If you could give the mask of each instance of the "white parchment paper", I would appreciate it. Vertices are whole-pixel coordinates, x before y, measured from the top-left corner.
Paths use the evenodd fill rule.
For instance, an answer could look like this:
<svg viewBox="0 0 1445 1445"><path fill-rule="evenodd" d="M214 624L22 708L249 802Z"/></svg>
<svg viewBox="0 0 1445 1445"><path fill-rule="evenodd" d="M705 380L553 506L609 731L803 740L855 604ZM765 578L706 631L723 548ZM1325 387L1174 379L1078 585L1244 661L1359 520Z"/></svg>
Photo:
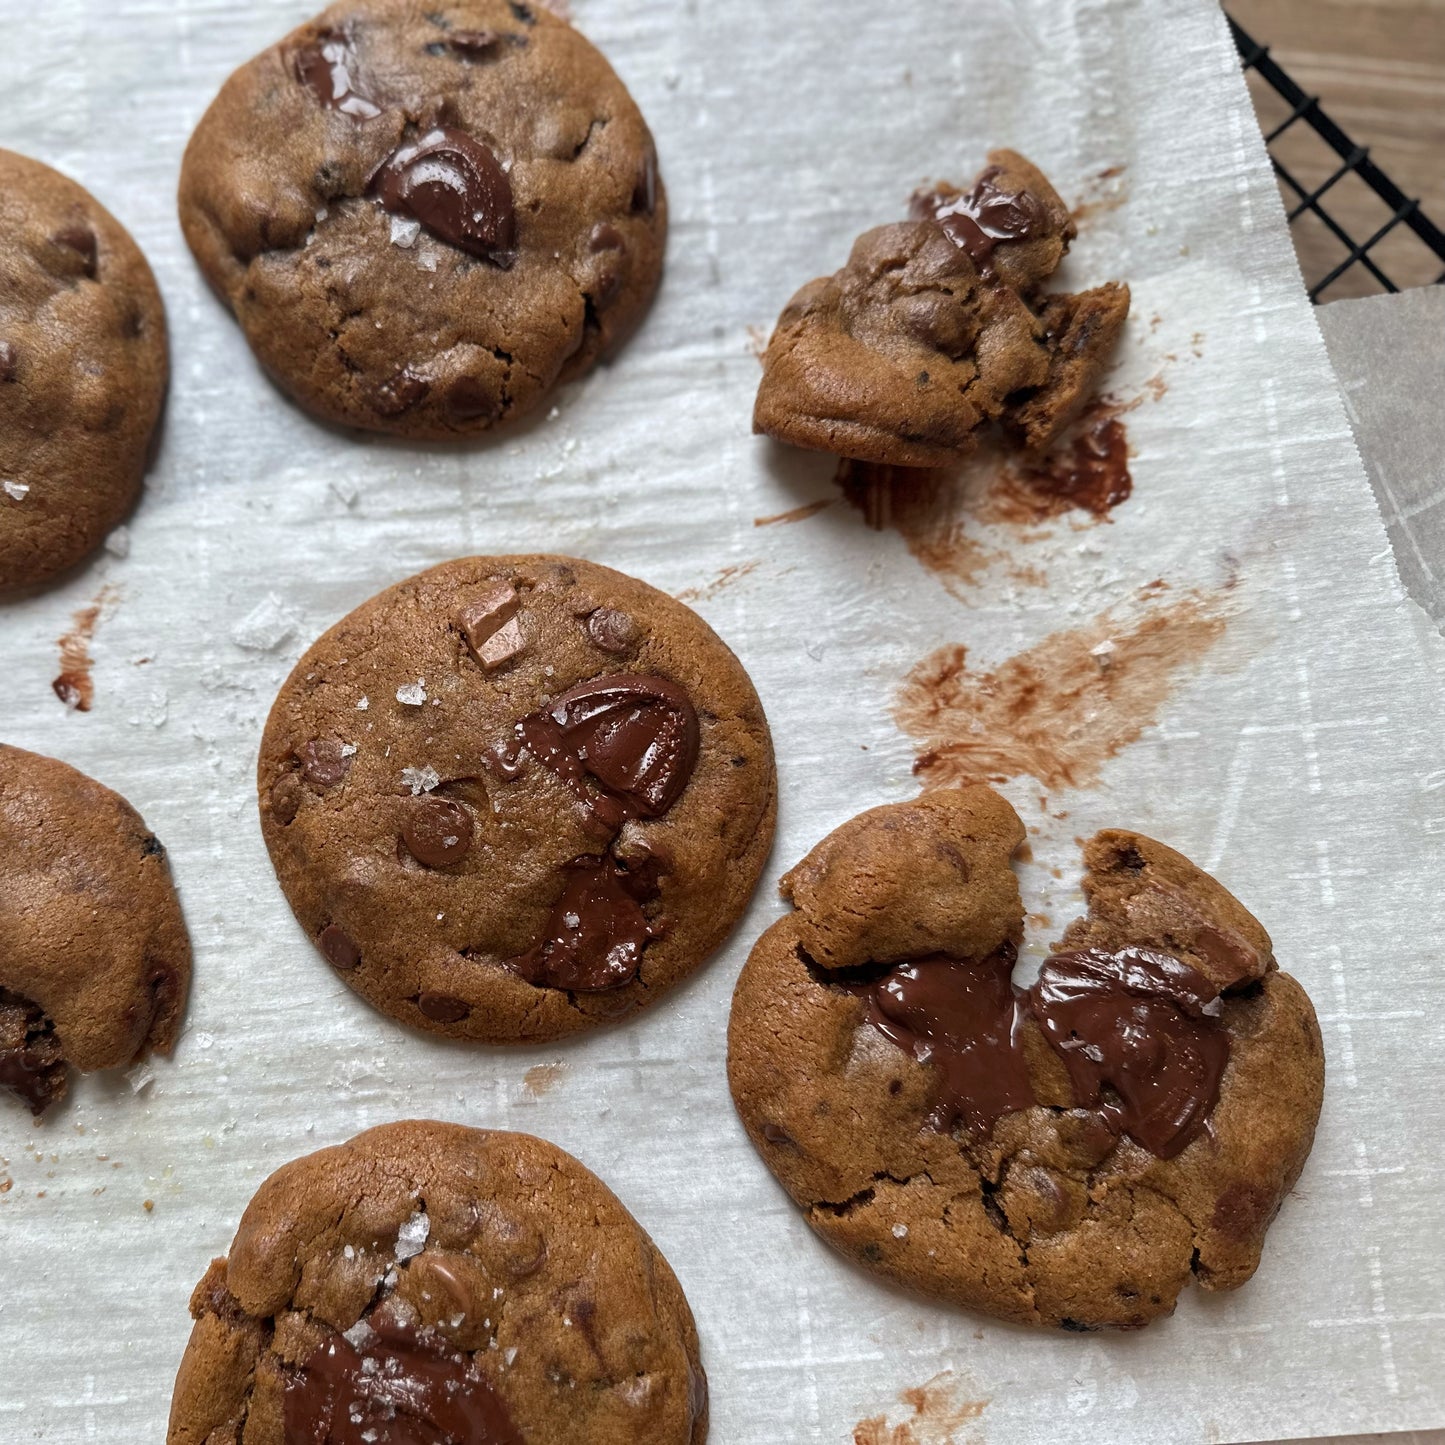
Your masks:
<svg viewBox="0 0 1445 1445"><path fill-rule="evenodd" d="M556 414L487 446L428 449L342 435L309 422L266 383L184 252L172 202L183 141L227 72L307 15L305 0L0 0L0 141L68 170L113 208L149 252L169 304L175 375L164 443L124 558L104 557L64 586L0 610L0 737L63 757L127 794L168 845L196 946L195 989L181 1046L147 1084L90 1078L43 1128L0 1106L0 1439L160 1441L191 1290L262 1178L286 1159L398 1116L430 1116L546 1134L603 1174L676 1266L700 1322L721 1445L850 1441L860 1418L909 1416L897 1393L949 1370L961 1421L916 1441L1239 1441L1418 1427L1445 1422L1441 1073L1445 834L1441 640L1405 598L1297 272L1263 148L1220 14L1204 0L964 0L871 5L859 0L575 0L576 20L610 54L654 126L674 209L667 281L654 314L618 363L557 397ZM1237 569L1227 633L1139 742L1108 763L1099 787L1038 802L1027 779L1012 787L1042 860L1072 864L1073 837L1119 822L1169 840L1240 892L1319 1005L1331 1070L1319 1141L1251 1285L1228 1297L1188 1293L1174 1317L1132 1337L1030 1334L916 1300L864 1278L819 1245L748 1146L727 1099L722 1058L730 987L752 939L781 910L771 883L828 829L862 808L913 794L912 748L889 717L898 681L933 646L961 641L981 668L1126 600L1153 577L1212 594ZM739 933L703 973L648 1016L564 1047L493 1053L414 1037L362 1005L317 959L278 892L256 826L251 772L263 714L295 656L323 627L391 581L456 554L534 549L569 551L683 590L745 659L775 725L783 805L775 859ZM907 191L927 177L968 177L995 143L1023 149L1072 197L1113 165L1126 203L1090 218L1061 281L1130 280L1136 303L1114 388L1129 396L1167 367L1167 390L1129 415L1136 493L1108 525L1024 543L1047 583L1027 588L999 572L955 593L842 504L792 526L753 521L832 494L827 459L784 452L748 435L758 367L746 344L801 281L839 264L858 231L900 215ZM67 714L50 692L58 636L104 583L114 592L95 636L95 710ZM1067 919L1075 877L1025 869L1031 904ZM525 1088L529 1067L561 1062L550 1090Z"/></svg>

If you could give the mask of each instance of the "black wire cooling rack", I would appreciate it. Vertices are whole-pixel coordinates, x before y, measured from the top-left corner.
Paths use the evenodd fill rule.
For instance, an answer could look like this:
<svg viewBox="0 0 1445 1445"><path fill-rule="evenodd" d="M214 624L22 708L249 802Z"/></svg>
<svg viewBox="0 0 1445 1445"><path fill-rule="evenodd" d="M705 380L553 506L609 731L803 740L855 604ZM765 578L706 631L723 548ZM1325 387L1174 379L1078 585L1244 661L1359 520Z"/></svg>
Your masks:
<svg viewBox="0 0 1445 1445"><path fill-rule="evenodd" d="M1255 41L1232 17L1229 22L1244 71L1256 71L1288 106L1288 114L1264 134L1273 167L1287 194L1288 218L1292 226L1308 215L1314 217L1345 247L1345 257L1318 277L1306 277L1310 298L1315 301L1354 266L1362 267L1385 292L1396 292L1402 288L1385 269L1385 260L1377 251L1383 241L1406 226L1439 263L1445 264L1445 234L1423 213L1419 199L1408 197L1370 157L1368 148L1358 144L1324 110L1318 97L1308 94L1271 55L1268 47ZM1300 122L1304 122L1340 162L1321 183L1310 185L1298 179L1277 154L1276 142ZM1382 224L1361 241L1327 208L1326 197L1340 182L1353 175L1369 187L1385 208ZM1434 277L1436 284L1445 283L1445 270Z"/></svg>

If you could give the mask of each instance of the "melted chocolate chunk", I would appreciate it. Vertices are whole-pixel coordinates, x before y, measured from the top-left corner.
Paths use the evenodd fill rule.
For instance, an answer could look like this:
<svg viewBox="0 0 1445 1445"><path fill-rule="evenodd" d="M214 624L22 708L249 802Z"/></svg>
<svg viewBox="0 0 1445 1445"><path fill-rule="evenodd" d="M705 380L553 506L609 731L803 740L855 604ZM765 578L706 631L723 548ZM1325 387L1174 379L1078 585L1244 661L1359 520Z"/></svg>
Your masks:
<svg viewBox="0 0 1445 1445"><path fill-rule="evenodd" d="M990 167L981 173L968 192L939 191L919 194L912 200L911 211L915 218L936 220L953 243L968 254L983 275L992 272L992 253L999 242L1028 239L1036 230L1045 227L1046 219L1038 200L1026 191L1005 191L995 184L1001 172L998 167Z"/></svg>
<svg viewBox="0 0 1445 1445"><path fill-rule="evenodd" d="M359 1349L337 1334L318 1347L286 1386L283 1424L288 1445L441 1445L526 1445L500 1398L475 1363L444 1340L379 1314L369 1319L370 1333Z"/></svg>
<svg viewBox="0 0 1445 1445"><path fill-rule="evenodd" d="M353 79L356 57L350 38L340 32L326 31L294 54L294 68L297 79L306 86L324 107L339 111L360 120L369 120L381 114L381 108L358 90Z"/></svg>
<svg viewBox="0 0 1445 1445"><path fill-rule="evenodd" d="M565 887L553 907L542 939L529 952L509 961L509 966L530 983L577 992L597 992L625 985L635 977L651 930L634 890L641 891L636 881L609 858L582 856L566 865Z"/></svg>
<svg viewBox="0 0 1445 1445"><path fill-rule="evenodd" d="M13 344L7 341L0 340L0 384L15 382L18 372L18 353Z"/></svg>
<svg viewBox="0 0 1445 1445"><path fill-rule="evenodd" d="M938 1089L926 1121L929 1126L947 1134L961 1121L978 1134L987 1135L1002 1115L1031 1106L1035 1102L1018 1035L1022 1016L1021 999L1011 982L1013 950L983 960L968 961L937 955L895 967L875 983L850 988L865 999L865 1021L920 1062L936 1065Z"/></svg>
<svg viewBox="0 0 1445 1445"><path fill-rule="evenodd" d="M516 224L510 180L487 145L453 126L438 126L415 141L400 147L379 170L373 184L379 201L385 210L415 219L445 242L505 268L513 264Z"/></svg>
<svg viewBox="0 0 1445 1445"><path fill-rule="evenodd" d="M457 1022L466 1017L471 1011L471 1006L463 1000L450 995L432 991L424 991L417 996L417 1007L427 1017L440 1022Z"/></svg>
<svg viewBox="0 0 1445 1445"><path fill-rule="evenodd" d="M686 693L675 683L655 675L611 673L577 685L560 695L549 708L524 718L517 726L519 740L538 761L559 776L596 815L615 828L629 817L659 817L674 805L689 781L698 757L699 731L696 713ZM602 788L599 796L586 783L588 775Z"/></svg>
<svg viewBox="0 0 1445 1445"><path fill-rule="evenodd" d="M1201 1131L1216 1102L1230 1050L1230 1038L1220 1022L1221 1006L1216 988L1202 973L1170 955L1143 948L1126 948L1113 953L1095 948L1058 954L1047 959L1030 994L1031 1010L1068 1071L1080 1105L1100 1109L1106 1120L1159 1158L1177 1156Z"/></svg>
<svg viewBox="0 0 1445 1445"><path fill-rule="evenodd" d="M447 867L461 861L470 849L473 837L473 823L469 811L462 805L444 798L428 795L411 800L406 818L401 827L402 837L408 849L418 862L433 868Z"/></svg>
<svg viewBox="0 0 1445 1445"><path fill-rule="evenodd" d="M1111 951L1092 949L1051 955L1030 991L1020 991L1011 982L1012 948L980 961L936 955L894 967L875 982L843 986L865 1001L865 1021L920 1062L935 1065L938 1088L926 1124L945 1133L960 1123L986 1137L1002 1116L1037 1103L1018 1035L1023 1019L1031 1014L1068 1071L1078 1107L1093 1110L1115 1135L1124 1133L1162 1160L1174 1157L1203 1130L1216 1102L1231 1043L1221 1023L1218 991L1205 976L1177 958L1141 947Z"/></svg>

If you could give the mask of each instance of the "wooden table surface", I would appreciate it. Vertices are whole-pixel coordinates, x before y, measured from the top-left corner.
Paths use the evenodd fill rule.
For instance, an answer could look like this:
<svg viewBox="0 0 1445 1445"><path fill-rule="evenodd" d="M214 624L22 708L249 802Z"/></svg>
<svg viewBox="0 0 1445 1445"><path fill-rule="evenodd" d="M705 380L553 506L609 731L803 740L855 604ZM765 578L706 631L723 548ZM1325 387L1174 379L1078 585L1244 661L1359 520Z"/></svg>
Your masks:
<svg viewBox="0 0 1445 1445"><path fill-rule="evenodd" d="M1320 96L1325 109L1408 194L1421 199L1425 212L1445 231L1445 0L1225 0L1225 8L1258 42L1269 45L1274 56L1307 92ZM1400 287L1434 282L1445 267L1409 231L1399 228L1370 253ZM1328 193L1325 203L1350 234L1364 239L1388 219L1388 210L1357 177L1349 176ZM1336 156L1300 121L1271 150L1306 185L1318 185L1339 166ZM1312 283L1322 278L1348 253L1315 217L1306 216L1292 226L1305 277ZM1264 130L1284 119L1289 109L1264 81L1251 74L1251 87ZM1357 264L1338 279L1320 299L1377 294L1379 285ZM1297 198L1285 187L1287 207Z"/></svg>

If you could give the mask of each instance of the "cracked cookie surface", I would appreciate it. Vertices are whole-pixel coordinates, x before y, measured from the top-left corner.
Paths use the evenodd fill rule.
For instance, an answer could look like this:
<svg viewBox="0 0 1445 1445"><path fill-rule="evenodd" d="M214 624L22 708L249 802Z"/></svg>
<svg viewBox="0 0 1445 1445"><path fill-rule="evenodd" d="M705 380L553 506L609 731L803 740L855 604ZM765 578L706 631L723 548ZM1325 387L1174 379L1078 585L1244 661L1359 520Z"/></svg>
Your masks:
<svg viewBox="0 0 1445 1445"><path fill-rule="evenodd" d="M133 808L117 794L58 760L0 744L0 1087L13 1091L37 1116L67 1093L67 1065L85 1072L128 1065L148 1052L170 1053L178 1034L190 980L191 949L163 847Z"/></svg>
<svg viewBox="0 0 1445 1445"><path fill-rule="evenodd" d="M1034 985L1023 990L1009 979L1023 938L1023 907L1010 861L1026 835L1011 806L980 785L874 809L839 827L781 882L795 909L760 937L737 984L729 1030L728 1074L735 1103L754 1145L818 1233L843 1254L897 1283L1013 1322L1078 1330L1139 1327L1170 1311L1190 1278L1211 1291L1241 1286L1257 1268L1266 1230L1309 1154L1322 1097L1324 1062L1316 1016L1300 985L1277 968L1266 931L1222 886L1169 847L1123 829L1099 833L1084 846L1086 915L1071 924Z"/></svg>
<svg viewBox="0 0 1445 1445"><path fill-rule="evenodd" d="M138 493L166 390L168 367L164 307L150 268L128 231L82 187L40 162L0 149L0 593L44 581L88 556L123 519Z"/></svg>
<svg viewBox="0 0 1445 1445"><path fill-rule="evenodd" d="M262 830L282 887L300 923L341 978L378 1009L412 1026L487 1043L557 1038L635 1012L695 969L729 932L750 897L772 842L777 787L770 735L757 694L737 658L691 609L645 584L595 564L560 557L514 556L459 559L399 583L356 609L311 646L280 691L266 727L257 771Z"/></svg>
<svg viewBox="0 0 1445 1445"><path fill-rule="evenodd" d="M702 1445L707 1435L707 1392L694 1323L681 1287L658 1249L610 1191L572 1157L540 1138L409 1120L381 1127L285 1165L262 1185L243 1215L228 1257L215 1260L191 1297L194 1326L175 1383L166 1445L282 1445L282 1441L393 1442L460 1440L486 1445L568 1440L597 1445Z"/></svg>
<svg viewBox="0 0 1445 1445"><path fill-rule="evenodd" d="M913 220L871 229L858 239L844 268L803 286L786 305L768 344L754 412L754 430L791 444L874 463L918 467L946 466L973 451L983 430L997 421L1023 447L1039 451L1055 440L1093 394L1129 311L1129 288L1113 282L1076 295L1042 291L1076 235L1068 210L1041 171L1012 151L996 151L967 193L946 185L913 197Z"/></svg>
<svg viewBox="0 0 1445 1445"><path fill-rule="evenodd" d="M576 30L540 6L494 0L341 0L230 76L186 149L180 185L180 216L186 238L208 279L233 311L262 365L303 407L332 422L412 437L440 439L478 433L533 409L556 384L579 375L620 346L641 319L661 277L667 206L650 133L633 100L601 54Z"/></svg>

